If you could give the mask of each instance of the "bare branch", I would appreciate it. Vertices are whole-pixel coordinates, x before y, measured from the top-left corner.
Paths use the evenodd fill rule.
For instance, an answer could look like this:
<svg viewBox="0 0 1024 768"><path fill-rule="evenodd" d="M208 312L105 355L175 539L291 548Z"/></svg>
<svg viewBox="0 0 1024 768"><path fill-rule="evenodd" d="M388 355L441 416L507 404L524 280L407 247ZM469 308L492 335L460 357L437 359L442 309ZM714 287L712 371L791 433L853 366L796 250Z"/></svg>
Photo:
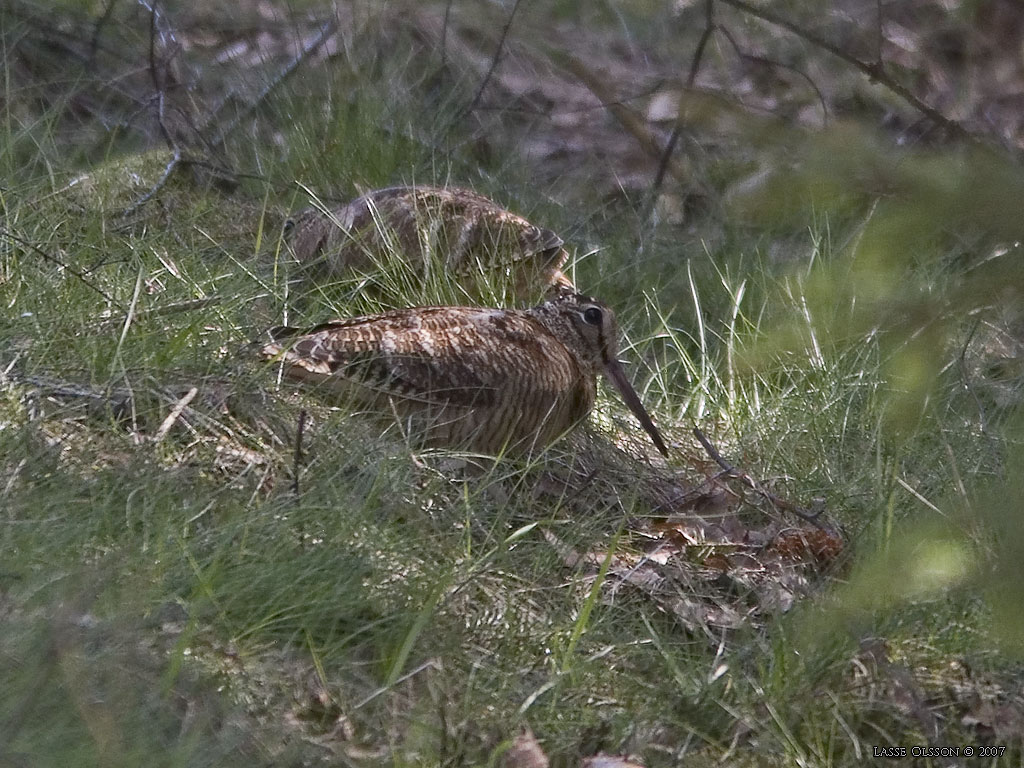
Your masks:
<svg viewBox="0 0 1024 768"><path fill-rule="evenodd" d="M600 78L581 61L573 55L559 52L552 52L553 57L566 69L575 76L607 107L609 111L636 140L643 150L652 158L661 159L663 151L658 141L634 110L617 101ZM668 172L680 183L686 183L689 175L670 157L667 167Z"/></svg>
<svg viewBox="0 0 1024 768"><path fill-rule="evenodd" d="M714 0L705 0L705 27L699 40L692 60L686 83L686 88L692 88L694 84L702 62L707 43L716 29L716 25L714 19Z"/></svg>
<svg viewBox="0 0 1024 768"><path fill-rule="evenodd" d="M717 27L714 20L714 0L705 0L705 27L696 47L687 78L686 85L687 90L692 89L699 71L706 47ZM662 154L649 195L651 207L653 206L663 182L668 165L683 130L682 105L680 104L673 130Z"/></svg>
<svg viewBox="0 0 1024 768"><path fill-rule="evenodd" d="M789 512L824 531L826 527L818 521L823 510L812 512L778 496L765 488L756 480L747 473L736 468L725 460L703 432L695 426L693 432L711 458L731 476L740 481L759 494L778 509Z"/></svg>
<svg viewBox="0 0 1024 768"><path fill-rule="evenodd" d="M306 410L301 410L298 419L294 451L292 491L297 500L300 496L300 473L303 457L302 446L306 421L307 421L308 415Z"/></svg>
<svg viewBox="0 0 1024 768"><path fill-rule="evenodd" d="M154 2L150 10L150 19L148 49L149 73L156 93L162 93L163 89L159 79L155 58L155 44L157 29L157 2Z"/></svg>
<svg viewBox="0 0 1024 768"><path fill-rule="evenodd" d="M166 166L162 175L148 192L122 212L122 217L127 218L133 214L157 194L166 184L168 180L175 170L180 165L182 158L182 153L180 148L172 145L174 150L173 156Z"/></svg>
<svg viewBox="0 0 1024 768"><path fill-rule="evenodd" d="M824 120L827 121L829 112L824 94L811 76L796 67L764 57L747 53L741 49L738 43L728 29L720 26L719 30L730 44L741 61L748 61L776 68L784 69L793 73L804 79L814 91L821 105Z"/></svg>
<svg viewBox="0 0 1024 768"><path fill-rule="evenodd" d="M441 58L440 65L441 71L445 69L447 62L447 38L448 34L451 10L454 0L447 0L445 7L440 45L441 51Z"/></svg>
<svg viewBox="0 0 1024 768"><path fill-rule="evenodd" d="M0 226L0 236L5 237L31 250L48 262L53 264L73 275L94 291L104 298L110 305L122 310L125 309L108 294L92 282L81 272L71 267L56 257L48 253L32 243Z"/></svg>
<svg viewBox="0 0 1024 768"><path fill-rule="evenodd" d="M289 78L308 57L314 53L333 35L337 28L336 19L324 25L316 38L306 45L302 49L271 82L267 84L251 103L213 138L209 144L210 150L219 148L241 123L259 107L273 91ZM211 115L211 124L217 113Z"/></svg>
<svg viewBox="0 0 1024 768"><path fill-rule="evenodd" d="M174 405L159 427L152 440L157 443L162 442L176 422L179 420L183 412L190 402L195 398L199 391L197 387L193 386Z"/></svg>
<svg viewBox="0 0 1024 768"><path fill-rule="evenodd" d="M521 0L516 0L502 30L495 52L488 69L468 107L462 113L463 117L472 112L477 106L500 60L508 34L510 30L513 20L519 7Z"/></svg>
<svg viewBox="0 0 1024 768"><path fill-rule="evenodd" d="M868 76L872 82L876 82L886 88L937 124L959 138L977 140L978 138L957 122L943 115L939 111L925 103L906 87L888 74L881 60L871 63L865 62L841 48L797 24L782 17L769 10L753 6L743 0L719 0L747 14L784 29L853 66Z"/></svg>
<svg viewBox="0 0 1024 768"><path fill-rule="evenodd" d="M112 16L113 12L118 0L108 0L107 4L103 12L94 27L90 42L89 57L90 61L95 61L99 48L99 42L102 31Z"/></svg>

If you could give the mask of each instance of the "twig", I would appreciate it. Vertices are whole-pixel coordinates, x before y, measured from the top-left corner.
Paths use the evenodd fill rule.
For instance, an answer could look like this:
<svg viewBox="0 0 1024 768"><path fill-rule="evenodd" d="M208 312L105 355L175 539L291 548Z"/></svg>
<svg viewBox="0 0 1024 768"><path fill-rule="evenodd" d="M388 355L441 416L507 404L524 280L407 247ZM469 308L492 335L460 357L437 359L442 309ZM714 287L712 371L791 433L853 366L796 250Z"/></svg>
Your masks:
<svg viewBox="0 0 1024 768"><path fill-rule="evenodd" d="M168 42L178 45L178 41L173 29L166 20L166 17L157 10L159 0L136 0L136 3L152 14L152 22L155 26L156 30L160 32L161 39L165 46L169 47ZM160 26L163 21L163 27Z"/></svg>
<svg viewBox="0 0 1024 768"><path fill-rule="evenodd" d="M433 659L429 659L416 667L404 675L397 678L394 682L389 685L383 686L377 689L352 706L351 710L356 711L396 686L417 675L427 669L439 669L439 662Z"/></svg>
<svg viewBox="0 0 1024 768"><path fill-rule="evenodd" d="M784 18L767 9L756 7L742 0L719 0L722 2L773 25L781 27L819 48L848 63L868 76L872 82L877 82L936 123L962 139L978 139L974 135L957 122L945 116L937 110L925 103L907 88L888 74L881 59L873 63L864 62L843 49L795 23Z"/></svg>
<svg viewBox="0 0 1024 768"><path fill-rule="evenodd" d="M223 296L211 296L203 298L182 301L140 310L134 314L136 321L148 320L203 309L208 307L220 305L223 301ZM122 318L114 313L104 312L81 326L84 331L89 331L102 328L112 323L122 322ZM263 295L257 295L250 299L255 300Z"/></svg>
<svg viewBox="0 0 1024 768"><path fill-rule="evenodd" d="M98 406L104 407L116 420L121 421L123 415L134 410L133 396L129 390L108 388L105 392L98 392L70 382L42 376L26 375L8 370L4 372L9 375L9 381L20 385L34 387L36 392L26 393L27 397L38 395L43 397L76 398L87 400Z"/></svg>
<svg viewBox="0 0 1024 768"><path fill-rule="evenodd" d="M59 259L44 251L39 247L4 228L0 226L0 235L30 249L47 261L70 273L102 297L111 305L123 311L124 307L117 302L108 294L92 282L81 272L71 267Z"/></svg>
<svg viewBox="0 0 1024 768"><path fill-rule="evenodd" d="M992 441L992 437L989 430L984 407L972 383L966 360L967 352L982 321L980 314L975 320L959 354L959 366L964 386L973 399L978 411L979 425L982 433Z"/></svg>
<svg viewBox="0 0 1024 768"><path fill-rule="evenodd" d="M193 385L183 397L178 400L160 426L154 436L153 441L157 443L161 442L181 416L182 412L195 397L198 393L198 388Z"/></svg>
<svg viewBox="0 0 1024 768"><path fill-rule="evenodd" d="M495 71L502 54L507 37L521 0L516 0L503 28L493 57L489 67L482 80L473 98L467 108L462 112L461 117L464 117L473 111L479 103L483 93Z"/></svg>
<svg viewBox="0 0 1024 768"><path fill-rule="evenodd" d="M883 28L883 9L881 0L876 0L876 15L875 19L876 45L876 62L881 65L883 58L883 45L884 41Z"/></svg>
<svg viewBox="0 0 1024 768"><path fill-rule="evenodd" d="M169 148L173 148L177 154L180 154L178 148L177 143L170 133L165 122L165 93L159 81L155 66L155 61L153 58L152 37L151 36L150 61L150 69L156 89L157 111L156 110L157 123L163 137Z"/></svg>
<svg viewBox="0 0 1024 768"><path fill-rule="evenodd" d="M582 61L570 54L555 54L556 58L560 60L563 67L576 77L607 107L609 111L637 141L640 146L653 158L661 159L663 151L657 140L638 115L631 109L616 101L600 78L589 69ZM684 169L670 157L667 170L679 183L686 183L689 179Z"/></svg>
<svg viewBox="0 0 1024 768"><path fill-rule="evenodd" d="M37 388L42 392L51 396L64 397L74 397L102 401L108 401L112 399L109 394L102 394L95 391L86 389L73 383L58 380L36 375L23 375L11 373L11 381L29 384Z"/></svg>
<svg viewBox="0 0 1024 768"><path fill-rule="evenodd" d="M298 419L294 453L292 491L297 500L300 495L300 472L302 460L302 446L305 427L308 415L306 410L300 410Z"/></svg>
<svg viewBox="0 0 1024 768"><path fill-rule="evenodd" d="M150 8L150 19L148 49L149 73L156 93L162 94L163 88L160 82L156 65L155 46L157 27L157 10L158 0L156 0Z"/></svg>
<svg viewBox="0 0 1024 768"><path fill-rule="evenodd" d="M693 432L711 458L731 476L740 481L759 494L777 508L791 513L822 530L826 528L818 520L823 510L812 513L804 508L778 496L765 488L756 480L747 473L740 470L726 461L721 455L703 432L695 426Z"/></svg>
<svg viewBox="0 0 1024 768"><path fill-rule="evenodd" d="M94 27L90 42L89 55L89 60L95 62L98 50L100 36L103 28L110 19L118 0L108 0L107 4L103 12Z"/></svg>
<svg viewBox="0 0 1024 768"><path fill-rule="evenodd" d="M704 52L709 41L712 35L716 30L717 26L714 20L714 0L706 0L705 9L705 27L699 40L691 64L686 83L688 89L693 87L702 62Z"/></svg>
<svg viewBox="0 0 1024 768"><path fill-rule="evenodd" d="M451 10L454 0L447 0L443 19L442 32L440 44L441 52L440 68L443 72L447 63L447 40Z"/></svg>
<svg viewBox="0 0 1024 768"><path fill-rule="evenodd" d="M741 61L748 61L789 71L803 78L814 91L822 108L823 116L827 121L828 115L828 107L824 94L812 77L805 72L796 67L764 57L747 53L741 49L738 43L726 27L718 27L720 31L730 44Z"/></svg>
<svg viewBox="0 0 1024 768"><path fill-rule="evenodd" d="M181 162L182 158L182 150L172 142L174 153L171 159L167 164L162 175L148 192L121 213L123 219L131 216L156 195L166 184L171 175ZM161 119L160 121L161 127L170 142L169 136L166 132ZM162 93L160 99L162 103Z"/></svg>
<svg viewBox="0 0 1024 768"><path fill-rule="evenodd" d="M165 107L168 73L172 61L178 52L172 47L178 44L172 29L165 22L166 30L159 29L159 20L164 17L158 11L159 0L153 0L152 5L148 5L143 0L139 0L140 5L150 10L150 29L148 59L148 70L152 81L157 103L157 122L162 135L169 148L178 149L178 143L171 134L166 125L165 118ZM166 58L161 67L157 67L156 46L156 39L158 30L166 53ZM188 116L183 114L180 110L176 110L190 123ZM159 73L161 68L164 70L162 81Z"/></svg>
<svg viewBox="0 0 1024 768"><path fill-rule="evenodd" d="M677 109L677 117L671 134L663 152L649 193L650 207L654 206L671 158L683 130L682 104ZM696 47L687 78L686 85L687 90L692 89L698 73L707 44L717 27L714 21L714 0L705 0L705 27ZM644 219L650 216L648 212Z"/></svg>
<svg viewBox="0 0 1024 768"><path fill-rule="evenodd" d="M162 136L168 147L173 150L173 156L166 166L163 173L150 190L122 212L122 218L127 218L135 213L158 193L165 185L182 160L182 150L168 129L165 120L165 93L166 77L162 83L157 64L156 49L156 40L158 29L158 0L154 0L150 8L150 20L148 58L148 69L155 93L156 103L156 120ZM145 7L145 3L140 3Z"/></svg>
<svg viewBox="0 0 1024 768"><path fill-rule="evenodd" d="M163 316L191 311L221 304L224 298L220 296L211 296L202 298L177 302L144 310L137 313L137 319L142 319L152 317Z"/></svg>
<svg viewBox="0 0 1024 768"><path fill-rule="evenodd" d="M210 150L219 148L240 124L244 120L253 113L272 92L290 77L307 58L318 50L337 29L337 23L335 19L323 26L319 35L302 49L285 67L236 117L225 126L209 144ZM211 123L216 116L216 112L211 117Z"/></svg>

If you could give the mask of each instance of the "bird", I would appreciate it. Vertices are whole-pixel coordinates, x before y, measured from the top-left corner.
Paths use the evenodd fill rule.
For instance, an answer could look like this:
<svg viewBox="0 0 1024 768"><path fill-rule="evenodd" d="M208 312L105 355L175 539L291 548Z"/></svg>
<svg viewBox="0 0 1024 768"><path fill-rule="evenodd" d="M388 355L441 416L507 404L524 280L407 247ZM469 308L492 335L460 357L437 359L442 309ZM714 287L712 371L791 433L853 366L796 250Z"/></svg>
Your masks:
<svg viewBox="0 0 1024 768"><path fill-rule="evenodd" d="M431 269L441 269L461 286L465 295L473 299L485 298L489 288L504 280L517 300L528 302L542 296L552 286L573 289L570 279L560 270L570 258L562 238L549 229L539 227L472 190L421 185L389 187L368 192L345 205L332 210L316 207L304 209L285 224L285 239L296 261L316 274L337 278L370 272L389 265L395 255L404 258L420 281L430 280Z"/></svg>
<svg viewBox="0 0 1024 768"><path fill-rule="evenodd" d="M393 420L396 415L408 434L426 447L462 449L485 455L526 454L545 448L587 417L595 403L597 374L604 372L661 453L668 457L668 448L627 377L618 357L618 325L613 311L600 300L567 290L554 291L545 302L529 309L452 306L432 306L394 310L380 314L329 321L306 331L288 327L273 328L262 353L265 358L280 361L288 378L311 383L339 401Z"/></svg>

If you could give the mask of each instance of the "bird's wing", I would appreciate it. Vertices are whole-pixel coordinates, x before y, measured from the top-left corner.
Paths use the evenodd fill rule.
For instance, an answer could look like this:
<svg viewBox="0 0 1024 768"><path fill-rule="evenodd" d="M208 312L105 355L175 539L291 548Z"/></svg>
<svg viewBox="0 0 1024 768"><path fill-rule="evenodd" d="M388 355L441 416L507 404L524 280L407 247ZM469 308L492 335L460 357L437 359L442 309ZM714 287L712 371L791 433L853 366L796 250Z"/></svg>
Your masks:
<svg viewBox="0 0 1024 768"><path fill-rule="evenodd" d="M539 256L546 265L558 270L568 258L563 239L551 230L536 226L523 217L504 208L492 200L467 189L415 186L384 188L367 193L333 211L330 217L321 215L316 226L296 227L295 241L308 240L315 234L321 236L312 244L312 248L336 247L353 237L374 249L379 237L395 235L404 250L415 252L420 249L423 232L429 233L436 227L441 239L438 246L456 270L476 270L481 258L493 259L498 263L515 261L522 258Z"/></svg>
<svg viewBox="0 0 1024 768"><path fill-rule="evenodd" d="M513 391L524 396L543 391L562 392L580 378L579 368L565 347L534 319L524 314L500 310L453 307L430 307L326 323L298 336L293 329L273 329L274 342L263 348L264 356L282 358L299 378L338 376L381 393L427 402L490 408Z"/></svg>

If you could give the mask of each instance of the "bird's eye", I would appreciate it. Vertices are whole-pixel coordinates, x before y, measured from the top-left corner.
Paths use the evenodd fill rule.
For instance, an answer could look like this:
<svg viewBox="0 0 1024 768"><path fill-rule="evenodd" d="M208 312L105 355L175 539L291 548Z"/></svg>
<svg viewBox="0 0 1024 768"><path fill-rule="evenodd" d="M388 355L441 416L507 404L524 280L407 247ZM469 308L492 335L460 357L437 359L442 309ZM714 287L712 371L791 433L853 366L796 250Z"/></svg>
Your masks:
<svg viewBox="0 0 1024 768"><path fill-rule="evenodd" d="M288 218L285 222L283 226L283 234L288 235L295 227L296 223L294 219Z"/></svg>
<svg viewBox="0 0 1024 768"><path fill-rule="evenodd" d="M597 307L591 306L584 311L583 316L584 320L589 324L596 326L602 324L603 315L602 311Z"/></svg>

